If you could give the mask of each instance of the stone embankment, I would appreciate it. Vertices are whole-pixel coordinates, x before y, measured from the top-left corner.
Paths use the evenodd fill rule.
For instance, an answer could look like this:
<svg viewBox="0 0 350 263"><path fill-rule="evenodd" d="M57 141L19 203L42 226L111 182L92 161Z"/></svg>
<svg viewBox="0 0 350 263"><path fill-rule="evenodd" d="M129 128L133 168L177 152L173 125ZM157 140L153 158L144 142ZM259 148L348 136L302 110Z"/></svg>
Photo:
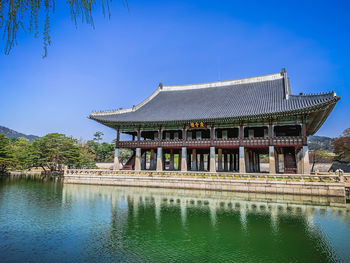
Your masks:
<svg viewBox="0 0 350 263"><path fill-rule="evenodd" d="M149 171L125 171L70 169L65 171L64 176L64 183L83 184L110 185L167 188L192 189L210 190L221 191L248 192L272 194L286 194L303 195L324 196L345 197L346 193L345 188L345 184L350 177L340 177L337 175L310 175L262 174L217 173L201 172L191 172L165 171L161 172Z"/></svg>

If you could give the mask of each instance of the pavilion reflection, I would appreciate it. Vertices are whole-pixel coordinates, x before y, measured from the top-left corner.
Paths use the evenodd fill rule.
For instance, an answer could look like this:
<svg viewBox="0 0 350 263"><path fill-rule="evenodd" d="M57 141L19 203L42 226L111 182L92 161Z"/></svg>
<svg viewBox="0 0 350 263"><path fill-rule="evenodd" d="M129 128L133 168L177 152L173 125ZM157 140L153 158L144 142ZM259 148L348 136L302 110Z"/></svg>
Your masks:
<svg viewBox="0 0 350 263"><path fill-rule="evenodd" d="M182 223L186 224L188 209L193 209L197 208L206 209L209 213L211 223L215 226L217 211L222 210L229 212L238 212L240 216L240 221L243 228L245 228L247 223L247 214L251 213L270 214L272 228L276 227L278 220L278 216L283 214L303 216L312 224L312 217L316 210L322 214L328 209L333 215L337 215L345 220L350 220L350 204L346 204L345 199L337 197L304 196L296 195L280 195L228 192L223 192L177 189L146 188L128 187L87 185L69 184L63 185L63 203L65 199L75 200L92 199L96 198L111 202L113 209L126 210L132 209L132 217L138 217L139 207L153 207L156 222L160 223L162 216L162 207L174 207L178 208ZM124 202L123 206L119 205Z"/></svg>
<svg viewBox="0 0 350 263"><path fill-rule="evenodd" d="M99 239L102 243L97 246L101 255L123 255L129 262L170 262L169 257L176 255L179 262L197 261L216 262L238 261L255 251L255 255L261 253L267 261L278 258L282 261L300 261L307 260L309 254L315 262L333 262L335 253L333 248L322 231L314 223L315 216L320 216L325 218L330 215L340 221L350 222L350 212L349 205L339 198L260 195L245 193L240 193L142 188L106 186L65 184L63 188L63 202L99 202L103 201L110 204L111 210L110 224L106 224L103 233ZM210 258L210 255L221 255L221 258ZM326 254L319 254L320 245ZM202 248L209 247L208 254ZM261 247L265 247L264 253L261 252Z"/></svg>

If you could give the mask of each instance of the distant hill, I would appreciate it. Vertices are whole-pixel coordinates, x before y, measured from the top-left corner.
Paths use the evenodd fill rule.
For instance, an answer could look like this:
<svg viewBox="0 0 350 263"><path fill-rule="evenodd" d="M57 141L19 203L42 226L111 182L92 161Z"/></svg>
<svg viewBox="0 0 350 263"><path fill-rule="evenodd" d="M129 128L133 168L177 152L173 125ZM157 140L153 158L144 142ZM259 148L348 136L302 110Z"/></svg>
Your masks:
<svg viewBox="0 0 350 263"><path fill-rule="evenodd" d="M308 143L309 149L310 151L319 150L325 150L331 152L333 152L333 146L332 144L334 139L329 137L323 136L309 136L308 139Z"/></svg>
<svg viewBox="0 0 350 263"><path fill-rule="evenodd" d="M0 133L4 133L6 137L11 138L18 138L22 137L28 140L28 141L32 141L36 139L36 138L40 138L40 137L33 135L28 135L21 133L18 132L3 126L0 126Z"/></svg>

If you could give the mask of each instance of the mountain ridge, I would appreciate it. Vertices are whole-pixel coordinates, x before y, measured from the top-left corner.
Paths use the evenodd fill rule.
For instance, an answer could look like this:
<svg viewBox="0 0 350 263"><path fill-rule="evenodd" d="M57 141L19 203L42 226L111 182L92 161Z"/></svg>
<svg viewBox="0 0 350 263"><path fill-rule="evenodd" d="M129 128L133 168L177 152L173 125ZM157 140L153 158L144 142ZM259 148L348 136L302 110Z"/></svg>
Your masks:
<svg viewBox="0 0 350 263"><path fill-rule="evenodd" d="M21 138L21 137L26 139L31 142L35 140L36 139L40 138L39 136L31 135L27 135L23 133L18 132L9 128L0 125L0 133L4 133L6 137L11 138L17 138L15 139Z"/></svg>

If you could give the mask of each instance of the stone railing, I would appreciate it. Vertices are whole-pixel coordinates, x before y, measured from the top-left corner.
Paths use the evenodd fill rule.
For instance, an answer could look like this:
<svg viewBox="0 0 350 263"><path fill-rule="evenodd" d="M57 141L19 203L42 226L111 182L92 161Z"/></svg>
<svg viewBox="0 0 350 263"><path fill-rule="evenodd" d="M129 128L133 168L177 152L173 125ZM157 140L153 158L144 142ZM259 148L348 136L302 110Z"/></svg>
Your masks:
<svg viewBox="0 0 350 263"><path fill-rule="evenodd" d="M90 169L67 169L64 173L65 176L82 176L86 175L91 176L124 176L147 177L162 177L185 178L215 179L240 180L274 181L320 182L342 182L346 180L350 183L350 175L342 177L336 174L320 175L289 174L279 174L257 173L245 173L211 172L189 171L186 172L182 171L160 171L142 170L138 171L132 170L112 170Z"/></svg>

